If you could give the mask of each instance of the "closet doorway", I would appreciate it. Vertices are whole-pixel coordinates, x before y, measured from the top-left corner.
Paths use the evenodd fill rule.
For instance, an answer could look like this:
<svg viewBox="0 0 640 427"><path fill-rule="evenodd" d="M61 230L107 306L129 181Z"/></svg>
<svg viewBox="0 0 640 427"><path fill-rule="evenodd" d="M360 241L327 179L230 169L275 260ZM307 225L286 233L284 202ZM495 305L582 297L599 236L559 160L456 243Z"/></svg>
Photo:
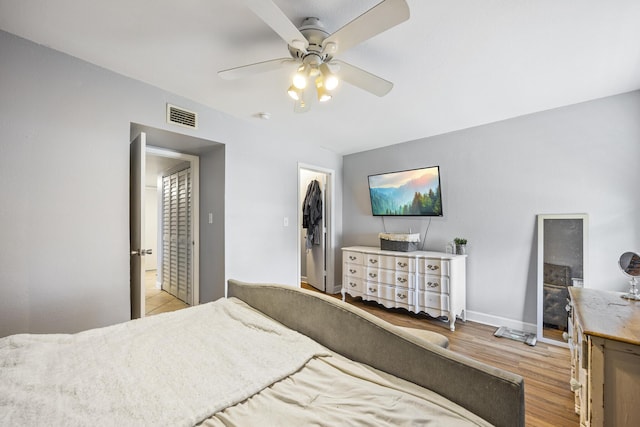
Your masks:
<svg viewBox="0 0 640 427"><path fill-rule="evenodd" d="M298 248L299 258L298 269L300 282L308 284L321 291L332 294L336 293L335 286L334 261L335 246L334 225L334 171L312 165L298 164ZM315 180L319 187L322 204L322 217L317 230L317 234L314 239L306 239L311 231L307 228L303 228L303 205L311 184Z"/></svg>
<svg viewBox="0 0 640 427"><path fill-rule="evenodd" d="M156 259L147 259L147 271L156 270L156 287L169 294L190 306L195 305L199 301L198 266L198 216L199 206L198 197L199 157L154 147L147 147L146 154L147 193L151 201L147 203L147 217L151 226L146 226L147 242L154 240Z"/></svg>

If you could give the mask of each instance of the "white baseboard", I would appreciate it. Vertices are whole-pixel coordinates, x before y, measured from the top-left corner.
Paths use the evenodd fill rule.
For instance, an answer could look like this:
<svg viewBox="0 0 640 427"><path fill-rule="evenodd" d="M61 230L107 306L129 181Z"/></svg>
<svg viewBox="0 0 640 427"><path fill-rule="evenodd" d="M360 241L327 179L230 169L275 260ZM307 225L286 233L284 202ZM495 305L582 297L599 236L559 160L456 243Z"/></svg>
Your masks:
<svg viewBox="0 0 640 427"><path fill-rule="evenodd" d="M537 325L533 324L506 318L472 311L466 311L466 318L467 320L496 327L505 326L509 328L532 333L536 333L537 329Z"/></svg>

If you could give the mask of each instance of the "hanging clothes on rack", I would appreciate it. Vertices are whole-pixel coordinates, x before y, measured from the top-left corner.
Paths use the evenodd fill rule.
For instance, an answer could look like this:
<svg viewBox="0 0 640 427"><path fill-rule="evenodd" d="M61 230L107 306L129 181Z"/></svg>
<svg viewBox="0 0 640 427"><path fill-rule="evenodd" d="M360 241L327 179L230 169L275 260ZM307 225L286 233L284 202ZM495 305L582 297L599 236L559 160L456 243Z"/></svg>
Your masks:
<svg viewBox="0 0 640 427"><path fill-rule="evenodd" d="M320 245L320 228L322 221L322 212L323 208L322 203L322 193L319 182L317 180L313 180L308 186L302 208L303 218L303 228L307 229L306 244L306 249L310 249L314 245Z"/></svg>

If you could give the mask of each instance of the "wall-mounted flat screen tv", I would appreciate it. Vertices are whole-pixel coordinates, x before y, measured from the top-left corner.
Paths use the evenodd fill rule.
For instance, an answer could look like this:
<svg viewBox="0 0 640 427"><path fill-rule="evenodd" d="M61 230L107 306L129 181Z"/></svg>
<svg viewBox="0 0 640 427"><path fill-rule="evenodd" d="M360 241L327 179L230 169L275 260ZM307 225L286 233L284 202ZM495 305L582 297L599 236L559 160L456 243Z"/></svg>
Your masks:
<svg viewBox="0 0 640 427"><path fill-rule="evenodd" d="M422 168L374 175L370 175L368 179L372 210L374 216L443 216L440 181L439 166Z"/></svg>

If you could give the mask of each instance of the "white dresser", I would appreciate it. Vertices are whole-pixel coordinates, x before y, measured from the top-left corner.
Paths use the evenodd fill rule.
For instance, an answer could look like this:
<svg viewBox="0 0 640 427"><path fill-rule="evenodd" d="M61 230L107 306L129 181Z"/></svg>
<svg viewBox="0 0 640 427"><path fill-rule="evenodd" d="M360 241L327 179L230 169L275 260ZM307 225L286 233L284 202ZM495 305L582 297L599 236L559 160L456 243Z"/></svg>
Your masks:
<svg viewBox="0 0 640 427"><path fill-rule="evenodd" d="M457 315L466 321L466 255L458 255L436 252L420 251L406 252L386 251L375 247L355 246L342 248L343 254L343 276L342 293L344 301L346 294L366 300L375 301L389 308L403 308L415 313L423 312L435 317L446 317L453 332Z"/></svg>
<svg viewBox="0 0 640 427"><path fill-rule="evenodd" d="M569 323L572 377L570 386L575 393L575 409L580 415L580 425L584 427L635 427L640 425L640 407L637 402L640 395L640 301L631 301L620 298L621 293L584 288L569 287L570 301Z"/></svg>

